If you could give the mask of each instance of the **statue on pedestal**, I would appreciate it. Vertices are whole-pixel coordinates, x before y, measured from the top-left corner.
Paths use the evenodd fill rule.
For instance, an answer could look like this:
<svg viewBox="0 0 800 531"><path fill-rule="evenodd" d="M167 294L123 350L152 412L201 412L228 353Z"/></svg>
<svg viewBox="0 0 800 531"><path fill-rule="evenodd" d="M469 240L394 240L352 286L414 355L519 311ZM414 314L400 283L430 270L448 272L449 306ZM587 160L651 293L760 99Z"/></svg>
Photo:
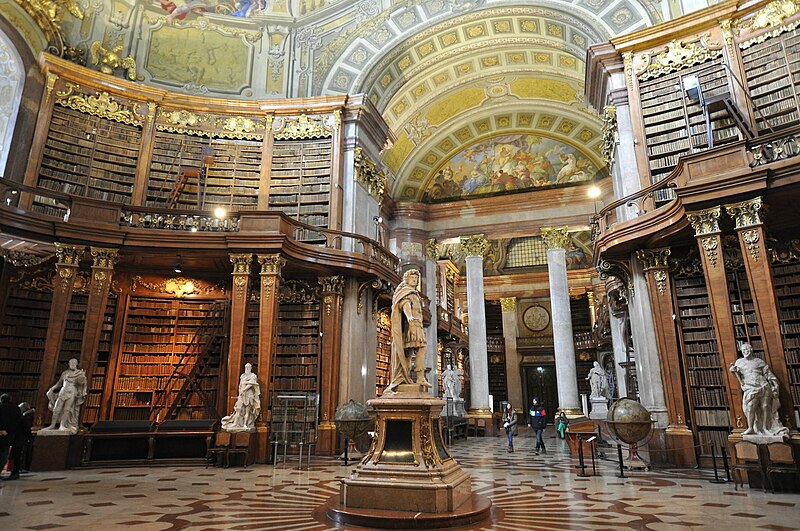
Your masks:
<svg viewBox="0 0 800 531"><path fill-rule="evenodd" d="M442 381L444 389L444 398L458 398L460 395L460 376L458 371L453 369L449 363L446 370L442 374Z"/></svg>
<svg viewBox="0 0 800 531"><path fill-rule="evenodd" d="M737 377L743 390L743 410L749 427L743 433L743 438L774 439L785 439L788 435L788 429L781 424L779 417L779 384L776 377L765 362L759 358L753 356L752 346L748 343L742 343L741 348L742 356L729 368Z"/></svg>
<svg viewBox="0 0 800 531"><path fill-rule="evenodd" d="M415 371L416 378L416 384L428 388L432 387L425 377L425 368L423 362L425 358L426 340L422 319L422 300L417 288L420 277L419 271L415 269L409 269L403 276L402 282L397 286L392 299L391 322L392 337L391 354L392 379L385 392L396 392L399 385L415 383L411 377L411 360L416 357Z"/></svg>
<svg viewBox="0 0 800 531"><path fill-rule="evenodd" d="M255 430L255 423L261 411L260 398L260 389L256 374L252 373L252 365L247 363L240 377L239 392L234 408L234 412L230 415L226 416L221 419L221 428L229 432L250 431Z"/></svg>
<svg viewBox="0 0 800 531"><path fill-rule="evenodd" d="M57 434L62 435L69 435L76 434L80 427L80 407L84 403L87 393L87 378L84 370L77 368L78 360L73 358L69 360L69 368L62 373L56 384L46 392L49 402L48 408L53 412L51 423L48 427L37 433L41 435Z"/></svg>
<svg viewBox="0 0 800 531"><path fill-rule="evenodd" d="M604 370L597 360L585 379L589 381L591 389L591 398L603 398L608 399L609 397L608 381Z"/></svg>

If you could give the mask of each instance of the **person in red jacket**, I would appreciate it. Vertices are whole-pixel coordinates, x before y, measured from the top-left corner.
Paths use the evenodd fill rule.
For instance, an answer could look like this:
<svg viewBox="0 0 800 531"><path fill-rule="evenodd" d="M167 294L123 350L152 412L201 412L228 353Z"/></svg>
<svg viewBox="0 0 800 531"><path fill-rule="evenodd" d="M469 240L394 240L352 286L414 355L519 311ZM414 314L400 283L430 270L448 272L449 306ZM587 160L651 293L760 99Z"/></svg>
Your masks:
<svg viewBox="0 0 800 531"><path fill-rule="evenodd" d="M536 448L535 453L539 456L540 451L546 455L546 451L542 436L544 430L547 422L546 417L546 412L544 407L540 405L538 399L534 397L529 413L529 425L534 431L536 438Z"/></svg>

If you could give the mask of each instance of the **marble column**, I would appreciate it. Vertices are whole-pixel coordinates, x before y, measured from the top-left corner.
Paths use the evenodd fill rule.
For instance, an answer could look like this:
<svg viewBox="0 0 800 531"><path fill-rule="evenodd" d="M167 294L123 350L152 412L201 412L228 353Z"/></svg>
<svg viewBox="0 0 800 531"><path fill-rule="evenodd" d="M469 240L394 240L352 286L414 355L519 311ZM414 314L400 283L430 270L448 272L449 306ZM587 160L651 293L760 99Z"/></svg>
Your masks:
<svg viewBox="0 0 800 531"><path fill-rule="evenodd" d="M55 242L57 261L55 265L56 274L53 280L53 294L43 355L40 371L39 387L37 397L35 421L35 425L42 425L46 418L49 419L47 391L56 381L59 355L65 332L74 285L79 269L79 263L85 252L85 245L64 244Z"/></svg>
<svg viewBox="0 0 800 531"><path fill-rule="evenodd" d="M627 389L626 372L622 364L627 362L627 353L626 346L627 340L624 335L625 319L625 315L616 315L609 311L610 328L612 340L612 346L614 358L614 362L617 384L617 393L615 398L627 397Z"/></svg>
<svg viewBox="0 0 800 531"><path fill-rule="evenodd" d="M525 404L523 404L519 357L517 349L518 324L517 313L517 301L516 297L500 298L502 313L502 326L504 339L505 353L506 379L508 401L517 409L525 410Z"/></svg>
<svg viewBox="0 0 800 531"><path fill-rule="evenodd" d="M558 388L558 409L565 412L570 417L582 416L581 406L578 392L573 329L572 324L566 264L566 246L570 242L566 227L541 228L542 237L547 247L547 259L552 316L555 359Z"/></svg>
<svg viewBox="0 0 800 531"><path fill-rule="evenodd" d="M428 380L431 385L429 392L433 396L439 396L439 365L437 344L438 340L438 291L437 272L439 253L439 247L434 239L426 240L425 283L425 291L430 303L429 307L431 314L430 324L426 329L426 338L427 344L425 366L431 369L428 375Z"/></svg>
<svg viewBox="0 0 800 531"><path fill-rule="evenodd" d="M460 252L466 257L468 320L469 340L470 378L470 407L469 416L491 418L489 398L487 344L483 276L483 258L489 246L489 242L483 235L479 234L461 238L459 248Z"/></svg>

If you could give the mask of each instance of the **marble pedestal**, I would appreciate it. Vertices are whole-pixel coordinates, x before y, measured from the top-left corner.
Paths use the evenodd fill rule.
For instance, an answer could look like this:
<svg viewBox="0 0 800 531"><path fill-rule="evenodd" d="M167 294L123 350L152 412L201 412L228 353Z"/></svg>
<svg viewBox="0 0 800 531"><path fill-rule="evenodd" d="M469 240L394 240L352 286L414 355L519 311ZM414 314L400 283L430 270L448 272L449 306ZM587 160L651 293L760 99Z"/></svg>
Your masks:
<svg viewBox="0 0 800 531"><path fill-rule="evenodd" d="M454 523L480 520L490 514L491 502L472 493L470 477L450 455L444 444L439 425L439 417L445 402L428 394L420 385L400 385L397 393L387 393L368 402L376 417L376 436L369 451L361 462L341 483L339 497L328 502L327 513L330 518L341 523L364 522L371 512L384 518L389 510L398 521L419 523L420 514L439 515L434 521L449 513L448 521Z"/></svg>
<svg viewBox="0 0 800 531"><path fill-rule="evenodd" d="M454 398L451 406L449 412L446 402L441 411L441 416L444 417L450 416L459 418L463 418L467 416L467 413L465 409L464 402L465 402L464 398Z"/></svg>
<svg viewBox="0 0 800 531"><path fill-rule="evenodd" d="M608 413L608 402L606 398L602 397L591 397L591 410L589 416L590 419L595 420L606 420Z"/></svg>

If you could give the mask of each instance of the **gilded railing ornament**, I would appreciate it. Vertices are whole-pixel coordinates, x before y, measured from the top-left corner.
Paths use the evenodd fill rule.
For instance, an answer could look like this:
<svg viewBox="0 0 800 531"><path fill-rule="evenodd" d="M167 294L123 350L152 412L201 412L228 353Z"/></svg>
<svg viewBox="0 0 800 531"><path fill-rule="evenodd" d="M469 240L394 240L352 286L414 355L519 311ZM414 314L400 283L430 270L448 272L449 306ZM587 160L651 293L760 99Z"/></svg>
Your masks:
<svg viewBox="0 0 800 531"><path fill-rule="evenodd" d="M641 57L645 64L635 72L640 80L646 80L654 78L714 59L722 55L721 44L711 42L707 33L700 36L699 41L687 43L681 40L674 40L669 43L665 51L654 56L652 52L645 52Z"/></svg>
<svg viewBox="0 0 800 531"><path fill-rule="evenodd" d="M72 83L68 83L65 91L56 92L57 99L56 101L59 105L70 108L85 113L123 123L130 125L142 126L142 122L138 115L132 110L121 104L113 99L110 94L104 91L93 95L87 95L74 92L81 87Z"/></svg>
<svg viewBox="0 0 800 531"><path fill-rule="evenodd" d="M613 164L615 148L619 141L618 137L617 106L609 105L604 107L602 134L603 141L601 151L604 162L610 168Z"/></svg>
<svg viewBox="0 0 800 531"><path fill-rule="evenodd" d="M479 234L462 237L460 238L459 251L464 257L477 256L483 258L488 250L490 245L488 241L483 234Z"/></svg>
<svg viewBox="0 0 800 531"><path fill-rule="evenodd" d="M546 246L547 250L560 249L566 249L570 241L570 237L567 231L567 227L550 227L548 228L541 228L541 236Z"/></svg>
<svg viewBox="0 0 800 531"><path fill-rule="evenodd" d="M310 139L332 137L331 131L326 129L321 122L303 114L295 119L280 118L283 123L281 128L275 132L275 138L282 140L287 139Z"/></svg>
<svg viewBox="0 0 800 531"><path fill-rule="evenodd" d="M365 156L361 147L354 150L354 172L356 180L366 188L369 194L377 200L380 205L382 201L387 183L387 177L378 167L375 163Z"/></svg>
<svg viewBox="0 0 800 531"><path fill-rule="evenodd" d="M515 312L517 307L517 301L516 297L509 297L505 298L500 298L500 303L502 312Z"/></svg>
<svg viewBox="0 0 800 531"><path fill-rule="evenodd" d="M93 64L99 67L100 72L109 75L113 75L116 70L121 68L125 70L129 80L134 81L137 79L136 65L135 59L131 56L121 57L123 47L119 44L110 49L104 47L101 41L92 42L90 49Z"/></svg>
<svg viewBox="0 0 800 531"><path fill-rule="evenodd" d="M661 295L666 294L666 284L669 265L669 258L671 254L670 248L659 248L655 249L642 249L636 251L636 257L641 263L644 272L652 275L656 283L656 287Z"/></svg>

